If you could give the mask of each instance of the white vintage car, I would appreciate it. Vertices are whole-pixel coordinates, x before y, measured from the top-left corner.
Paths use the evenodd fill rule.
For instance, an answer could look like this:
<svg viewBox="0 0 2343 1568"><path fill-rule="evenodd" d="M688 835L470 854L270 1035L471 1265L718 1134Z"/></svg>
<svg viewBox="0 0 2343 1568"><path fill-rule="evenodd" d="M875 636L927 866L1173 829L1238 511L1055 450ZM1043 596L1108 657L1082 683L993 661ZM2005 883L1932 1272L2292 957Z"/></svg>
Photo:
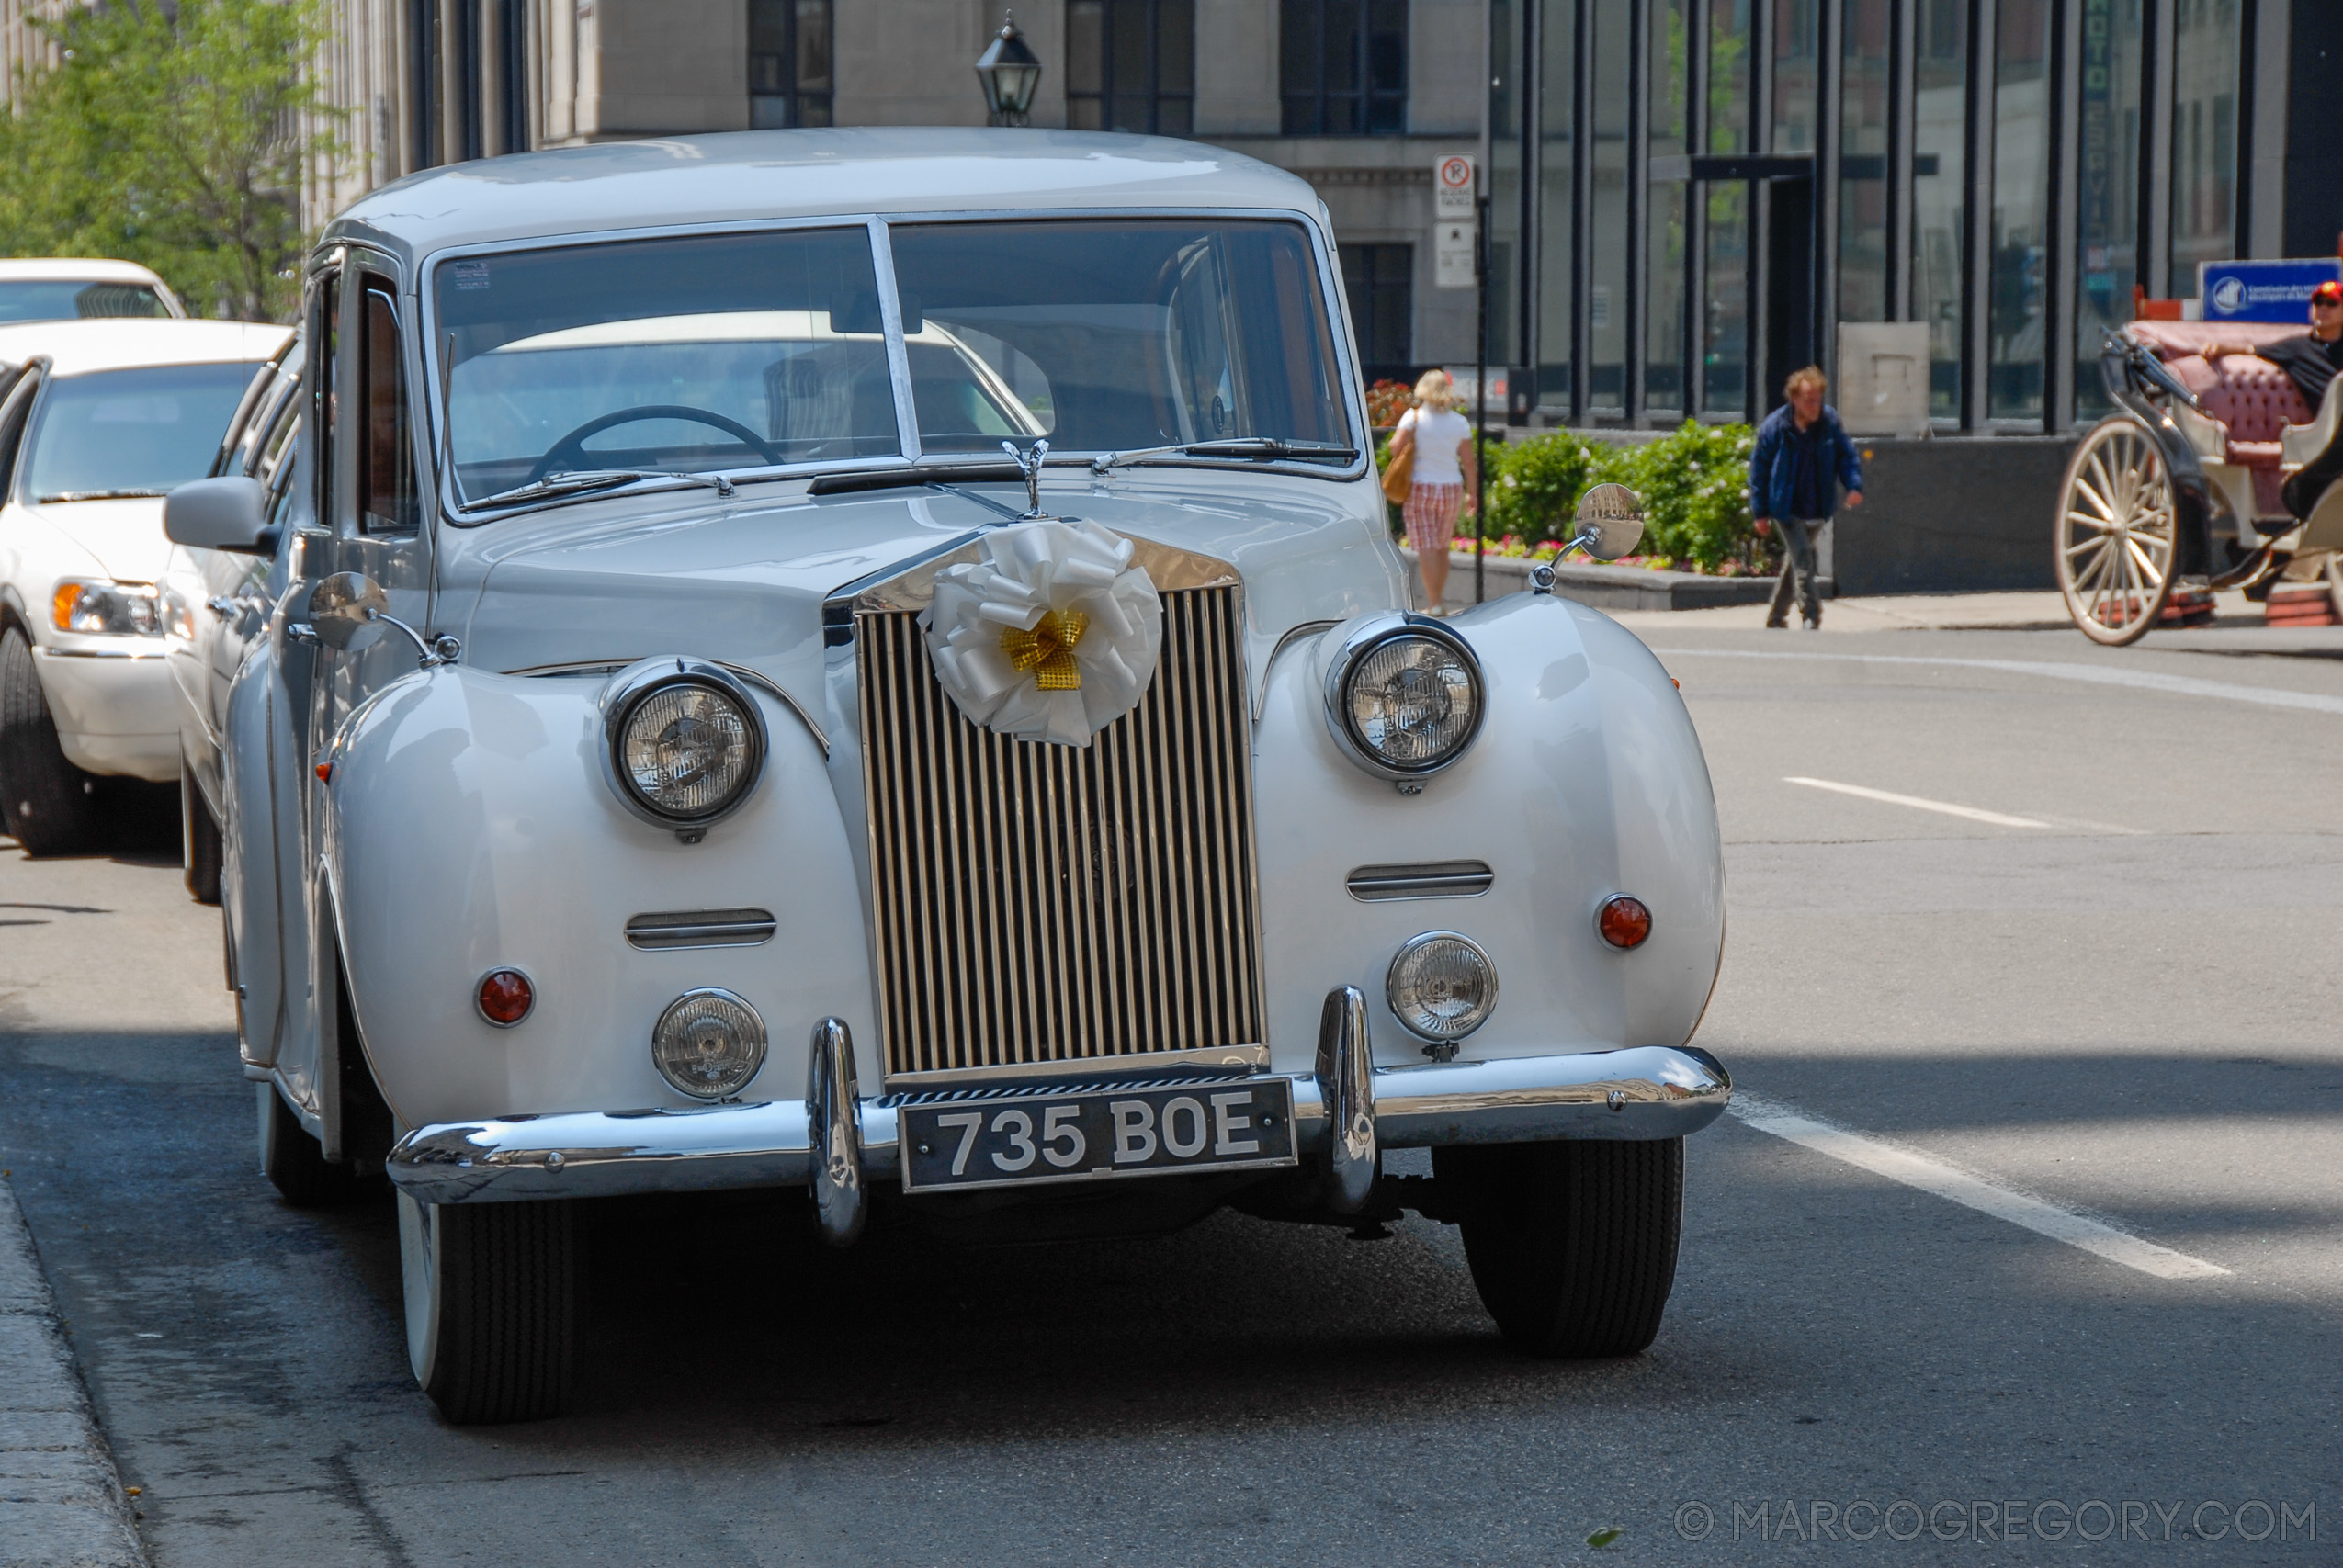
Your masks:
<svg viewBox="0 0 2343 1568"><path fill-rule="evenodd" d="M805 1190L810 1224L840 1246L877 1224L983 1243L1164 1231L1218 1210L1373 1230L1406 1208L1460 1224L1477 1283L1505 1337L1534 1355L1625 1355L1652 1340L1674 1275L1684 1137L1723 1111L1728 1076L1691 1041L1717 973L1725 914L1718 830L1702 750L1673 683L1641 643L1602 615L1541 591L1441 620L1415 615L1385 519L1326 212L1304 182L1238 155L1173 141L1039 131L832 130L723 135L561 151L437 170L371 195L330 227L309 266L301 476L269 581L277 604L226 694L226 917L266 1171L291 1201L322 1201L378 1169L397 1187L412 1367L450 1420L518 1420L557 1409L568 1380L579 1226L602 1195L761 1188ZM172 537L229 551L270 548L266 486L232 474L174 493ZM1639 523L1591 524L1590 548L1615 555Z"/></svg>
<svg viewBox="0 0 2343 1568"><path fill-rule="evenodd" d="M109 776L164 783L181 779L178 716L164 658L170 624L161 587L175 555L162 526L163 498L173 486L206 472L255 370L288 341L288 329L266 324L162 320L63 320L0 327L0 821L30 853L55 854L87 850L103 817L99 781Z"/></svg>

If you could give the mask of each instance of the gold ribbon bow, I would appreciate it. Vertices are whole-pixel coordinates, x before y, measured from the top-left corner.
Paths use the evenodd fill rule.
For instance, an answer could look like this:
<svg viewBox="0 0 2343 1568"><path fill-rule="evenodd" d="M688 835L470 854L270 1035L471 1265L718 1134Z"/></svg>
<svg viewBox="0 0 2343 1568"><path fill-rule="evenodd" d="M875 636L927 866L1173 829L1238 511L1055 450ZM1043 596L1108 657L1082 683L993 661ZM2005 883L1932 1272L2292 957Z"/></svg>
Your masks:
<svg viewBox="0 0 2343 1568"><path fill-rule="evenodd" d="M1001 637L1001 646L1017 671L1034 671L1037 687L1045 692L1079 690L1081 684L1080 669L1073 651L1086 630L1088 618L1082 612L1070 610L1062 613L1046 611L1032 629L1007 628Z"/></svg>

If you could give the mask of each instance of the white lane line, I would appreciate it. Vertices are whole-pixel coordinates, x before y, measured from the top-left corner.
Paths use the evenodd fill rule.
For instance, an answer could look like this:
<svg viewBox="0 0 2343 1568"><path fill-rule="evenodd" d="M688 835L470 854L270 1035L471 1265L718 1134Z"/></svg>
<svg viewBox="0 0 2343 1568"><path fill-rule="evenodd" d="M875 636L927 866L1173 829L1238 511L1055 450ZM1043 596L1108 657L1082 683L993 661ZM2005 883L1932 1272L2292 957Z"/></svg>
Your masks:
<svg viewBox="0 0 2343 1568"><path fill-rule="evenodd" d="M1783 782L1974 820L1999 826L2028 829L2045 829L2051 826L2048 822L1848 784L1804 776L1785 776Z"/></svg>
<svg viewBox="0 0 2343 1568"><path fill-rule="evenodd" d="M1828 660L1887 664L1966 667L2070 681L2130 687L2343 716L2343 697L2212 681L2146 671L2071 663L1908 656L1869 655L1684 648L1652 649L1658 655L1783 660Z"/></svg>
<svg viewBox="0 0 2343 1568"><path fill-rule="evenodd" d="M1939 1160L1812 1119L1786 1105L1736 1092L1729 1111L1750 1126L1838 1160L2001 1219L2148 1275L2175 1280L2227 1276L2231 1271L2219 1265L2154 1244L2087 1216L1995 1185Z"/></svg>

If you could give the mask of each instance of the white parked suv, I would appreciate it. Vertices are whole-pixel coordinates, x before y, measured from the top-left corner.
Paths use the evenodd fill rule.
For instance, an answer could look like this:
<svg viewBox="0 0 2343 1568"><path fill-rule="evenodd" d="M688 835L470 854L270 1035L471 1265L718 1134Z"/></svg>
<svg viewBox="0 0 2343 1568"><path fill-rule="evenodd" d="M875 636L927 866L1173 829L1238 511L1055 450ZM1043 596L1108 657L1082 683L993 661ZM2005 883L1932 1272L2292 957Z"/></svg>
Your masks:
<svg viewBox="0 0 2343 1568"><path fill-rule="evenodd" d="M0 327L0 821L31 854L70 853L86 844L96 819L97 778L111 775L164 783L180 778L181 745L175 700L164 660L166 625L158 587L174 552L162 529L162 498L173 486L209 472L226 428L258 368L286 344L289 329L263 324L173 320L88 320Z"/></svg>
<svg viewBox="0 0 2343 1568"><path fill-rule="evenodd" d="M160 276L142 265L124 261L91 258L23 258L0 260L0 323L82 319L183 319L187 312Z"/></svg>

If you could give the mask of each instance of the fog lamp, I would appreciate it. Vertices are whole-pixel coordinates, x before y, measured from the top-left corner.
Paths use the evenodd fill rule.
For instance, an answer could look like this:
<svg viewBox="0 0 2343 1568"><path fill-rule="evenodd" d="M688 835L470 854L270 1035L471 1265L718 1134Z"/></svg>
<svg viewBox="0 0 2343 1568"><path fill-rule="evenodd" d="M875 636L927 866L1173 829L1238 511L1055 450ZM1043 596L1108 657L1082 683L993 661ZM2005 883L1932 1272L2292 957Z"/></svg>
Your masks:
<svg viewBox="0 0 2343 1568"><path fill-rule="evenodd" d="M476 1004L485 1021L501 1028L510 1028L523 1021L534 1008L533 984L523 972L511 968L497 968L482 976L476 990ZM323 764L319 770L323 774L331 764Z"/></svg>
<svg viewBox="0 0 2343 1568"><path fill-rule="evenodd" d="M1497 998L1498 982L1493 962L1483 948L1460 933L1441 931L1420 934L1404 944L1391 964L1387 979L1387 997L1392 1012L1407 1029L1436 1048L1444 1046L1452 1054L1454 1043L1484 1023Z"/></svg>
<svg viewBox="0 0 2343 1568"><path fill-rule="evenodd" d="M701 1100L722 1100L737 1094L760 1070L766 1052L766 1032L760 1016L744 999L726 990L710 987L685 992L664 1010L653 1030L653 1062L662 1077L678 1091Z"/></svg>
<svg viewBox="0 0 2343 1568"><path fill-rule="evenodd" d="M1647 907L1633 896L1618 894L1606 900L1598 911L1597 923L1599 933L1608 944L1623 950L1634 949L1643 943L1650 934L1653 918Z"/></svg>

